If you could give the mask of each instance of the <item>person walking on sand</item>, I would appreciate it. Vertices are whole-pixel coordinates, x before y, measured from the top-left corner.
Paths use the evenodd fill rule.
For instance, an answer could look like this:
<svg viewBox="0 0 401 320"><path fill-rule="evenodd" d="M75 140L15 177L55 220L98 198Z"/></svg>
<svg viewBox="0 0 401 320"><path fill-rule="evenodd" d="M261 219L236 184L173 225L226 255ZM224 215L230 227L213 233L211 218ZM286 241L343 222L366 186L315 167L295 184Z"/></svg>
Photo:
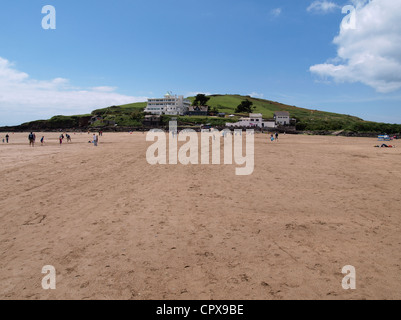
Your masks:
<svg viewBox="0 0 401 320"><path fill-rule="evenodd" d="M68 133L67 135L66 133L67 143L71 143L72 141L71 137Z"/></svg>
<svg viewBox="0 0 401 320"><path fill-rule="evenodd" d="M93 142L95 147L99 146L98 145L99 137L95 135L94 134L94 138Z"/></svg>
<svg viewBox="0 0 401 320"><path fill-rule="evenodd" d="M61 135L59 137L59 141L60 145L62 145L64 137L65 136Z"/></svg>
<svg viewBox="0 0 401 320"><path fill-rule="evenodd" d="M34 147L35 141L35 134L34 136L33 132L31 132L28 137L29 143L30 146Z"/></svg>
<svg viewBox="0 0 401 320"><path fill-rule="evenodd" d="M8 133L5 137L6 139L6 143L9 143L9 137Z"/></svg>
<svg viewBox="0 0 401 320"><path fill-rule="evenodd" d="M272 133L270 138L271 142L274 142L274 135Z"/></svg>
<svg viewBox="0 0 401 320"><path fill-rule="evenodd" d="M44 137L43 135L40 141L42 146L44 145Z"/></svg>
<svg viewBox="0 0 401 320"><path fill-rule="evenodd" d="M275 136L276 141L278 141L279 137L279 133L277 132L276 131Z"/></svg>

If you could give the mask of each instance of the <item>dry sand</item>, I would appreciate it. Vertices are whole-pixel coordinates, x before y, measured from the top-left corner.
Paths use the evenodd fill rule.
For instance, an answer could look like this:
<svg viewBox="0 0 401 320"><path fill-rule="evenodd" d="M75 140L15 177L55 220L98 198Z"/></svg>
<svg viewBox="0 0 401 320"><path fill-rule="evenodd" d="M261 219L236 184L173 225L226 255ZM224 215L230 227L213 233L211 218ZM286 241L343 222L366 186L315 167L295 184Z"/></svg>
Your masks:
<svg viewBox="0 0 401 320"><path fill-rule="evenodd" d="M256 299L401 299L401 144L396 149L376 149L377 139L281 135L280 143L270 143L266 135L257 135L255 147L255 170L252 176L235 176L235 165L202 166L194 165L150 166L144 158L148 144L143 134L105 133L98 148L88 143L91 136L85 133L72 135L73 144L58 146L56 134L45 133L47 145L28 148L27 134L11 134L11 144L0 144L0 299L9 299ZM353 264L357 271L357 289L353 291L342 290L342 267ZM41 289L42 269L46 265L53 265L57 272L57 289L48 291Z"/></svg>

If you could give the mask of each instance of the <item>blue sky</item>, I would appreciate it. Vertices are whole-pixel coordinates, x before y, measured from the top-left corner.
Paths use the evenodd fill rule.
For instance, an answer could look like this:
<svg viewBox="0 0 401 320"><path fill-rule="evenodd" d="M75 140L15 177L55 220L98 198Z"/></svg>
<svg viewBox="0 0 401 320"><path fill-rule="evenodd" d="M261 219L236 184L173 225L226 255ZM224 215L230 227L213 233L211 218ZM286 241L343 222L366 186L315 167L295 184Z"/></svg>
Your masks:
<svg viewBox="0 0 401 320"><path fill-rule="evenodd" d="M389 0L364 1L263 0L149 0L145 1L127 0L106 1L102 0L69 1L53 0L3 0L0 15L0 125L15 125L29 120L44 119L57 114L87 113L96 108L145 100L149 97L162 96L168 91L189 96L199 92L209 93L250 95L302 107L356 115L368 120L396 123L401 123L401 52L399 47L401 31L401 6ZM358 24L356 30L342 30L340 26L345 15L340 9L349 4L354 5ZM42 8L47 4L56 8L56 30L42 29ZM373 13L374 23L367 18Z"/></svg>

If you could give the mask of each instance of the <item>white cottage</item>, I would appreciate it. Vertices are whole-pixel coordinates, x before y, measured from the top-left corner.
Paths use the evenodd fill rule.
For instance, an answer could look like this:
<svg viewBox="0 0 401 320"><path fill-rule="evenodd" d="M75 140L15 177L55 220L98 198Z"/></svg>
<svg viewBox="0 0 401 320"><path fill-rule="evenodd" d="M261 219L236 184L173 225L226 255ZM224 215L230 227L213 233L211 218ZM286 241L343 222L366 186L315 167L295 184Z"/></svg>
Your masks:
<svg viewBox="0 0 401 320"><path fill-rule="evenodd" d="M240 121L236 123L227 123L226 126L229 127L240 127L253 128L257 127L262 128L276 128L276 124L274 120L263 120L263 115L261 114L249 114L249 117L245 118L240 118Z"/></svg>
<svg viewBox="0 0 401 320"><path fill-rule="evenodd" d="M290 113L286 111L277 111L279 112L275 112L274 116L275 122L277 125L290 125Z"/></svg>

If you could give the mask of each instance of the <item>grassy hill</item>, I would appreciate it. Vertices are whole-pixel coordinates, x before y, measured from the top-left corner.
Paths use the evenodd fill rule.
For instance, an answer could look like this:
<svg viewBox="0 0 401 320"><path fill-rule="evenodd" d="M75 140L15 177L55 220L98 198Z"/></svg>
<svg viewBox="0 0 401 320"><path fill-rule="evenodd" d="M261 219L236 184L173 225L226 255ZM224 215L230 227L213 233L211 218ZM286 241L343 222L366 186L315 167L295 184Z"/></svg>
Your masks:
<svg viewBox="0 0 401 320"><path fill-rule="evenodd" d="M301 108L267 100L237 95L216 95L209 98L211 98L208 104L212 107L217 107L220 112L230 113L230 114L234 113L237 106L245 99L252 101L255 113L261 113L265 119L273 118L275 111L286 111L290 112L290 116L297 119L298 124L302 130L341 130L354 123L363 122L362 119L352 116L307 109Z"/></svg>
<svg viewBox="0 0 401 320"><path fill-rule="evenodd" d="M261 113L265 119L272 118L275 111L286 111L290 112L290 116L297 119L297 129L303 131L337 131L341 130L353 132L401 133L401 125L380 123L365 121L355 116L313 110L282 104L278 102L238 95L211 95L208 104L211 108L216 108L221 112L228 114L235 114L236 117L231 118L205 117L198 116L192 117L187 116L177 117L180 125L194 126L209 123L215 126L223 125L227 122L236 122L243 114L236 114L235 109L241 102L247 99L253 102L254 110L255 113ZM81 127L84 122L94 115L100 115L107 121L98 121L91 126L96 127L107 126L108 123L115 123L122 127L141 127L144 116L143 111L147 104L146 102L142 102L93 110L92 115L62 116L56 116L48 120L43 120L26 123L20 126L23 129L28 128L32 128L36 130L40 128L51 129ZM162 116L163 123L167 124L171 117L169 116ZM187 98L193 102L194 97Z"/></svg>
<svg viewBox="0 0 401 320"><path fill-rule="evenodd" d="M227 122L236 122L242 116L247 116L244 114L236 114L235 109L243 100L247 99L253 102L255 113L261 113L265 119L273 118L274 112L279 111L286 111L290 112L291 117L297 119L297 129L311 131L338 131L340 130L358 132L373 132L400 133L401 129L401 125L388 124L365 121L355 116L341 114L307 109L283 104L278 102L238 95L211 95L208 104L209 106L227 114L233 114L237 117L229 119L224 119L213 117L202 117L198 116L194 117L178 117L178 121L183 125L196 125L210 123L213 125L223 125ZM93 111L92 114L96 114L103 115L106 120L114 120L121 126L125 125L130 126L140 125L143 116L142 111L146 107L146 103L136 103L126 105L110 107ZM166 124L171 117L166 116L163 120ZM188 99L193 101L196 97L190 97ZM94 125L101 125L100 122Z"/></svg>

